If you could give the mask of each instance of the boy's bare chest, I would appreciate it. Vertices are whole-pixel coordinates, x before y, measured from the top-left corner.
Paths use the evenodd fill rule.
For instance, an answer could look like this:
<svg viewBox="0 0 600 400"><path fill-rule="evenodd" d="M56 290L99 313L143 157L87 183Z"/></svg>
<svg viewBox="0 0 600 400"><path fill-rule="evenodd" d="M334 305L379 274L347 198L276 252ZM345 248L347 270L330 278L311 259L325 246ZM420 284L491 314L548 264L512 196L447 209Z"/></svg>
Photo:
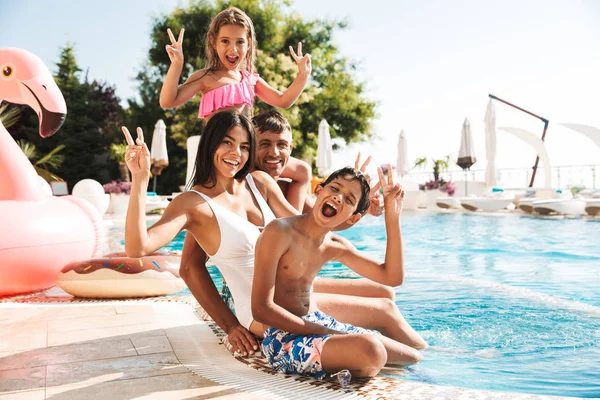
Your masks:
<svg viewBox="0 0 600 400"><path fill-rule="evenodd" d="M326 250L322 246L318 246L301 240L296 240L293 245L281 258L279 263L278 274L288 279L312 281L325 263L329 261Z"/></svg>

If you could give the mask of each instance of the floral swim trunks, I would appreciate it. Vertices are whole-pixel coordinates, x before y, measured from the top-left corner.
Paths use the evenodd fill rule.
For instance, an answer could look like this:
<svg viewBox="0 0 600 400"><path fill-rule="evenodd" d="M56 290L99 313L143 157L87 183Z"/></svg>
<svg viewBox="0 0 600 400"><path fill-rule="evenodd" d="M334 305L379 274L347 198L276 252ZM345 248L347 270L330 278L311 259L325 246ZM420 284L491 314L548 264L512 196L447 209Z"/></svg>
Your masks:
<svg viewBox="0 0 600 400"><path fill-rule="evenodd" d="M275 328L270 328L265 331L262 346L263 351L269 363L275 371L282 373L297 374L323 379L326 375L321 362L321 355L324 344L332 335L302 335L291 333ZM306 321L318 324L336 330L352 334L376 334L376 332L336 321L334 318L320 311L301 317Z"/></svg>

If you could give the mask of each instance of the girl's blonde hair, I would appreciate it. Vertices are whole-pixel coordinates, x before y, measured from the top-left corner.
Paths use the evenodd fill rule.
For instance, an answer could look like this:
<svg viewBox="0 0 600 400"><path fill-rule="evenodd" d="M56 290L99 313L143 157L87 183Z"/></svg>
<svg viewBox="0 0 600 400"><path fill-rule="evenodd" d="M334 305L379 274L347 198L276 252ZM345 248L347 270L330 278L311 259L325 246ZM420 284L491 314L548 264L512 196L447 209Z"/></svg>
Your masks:
<svg viewBox="0 0 600 400"><path fill-rule="evenodd" d="M207 34L205 49L206 61L206 68L211 71L218 70L220 66L220 62L216 48L216 42L220 28L225 25L236 25L245 28L249 44L247 53L245 59L245 69L251 73L254 73L254 64L256 53L256 38L253 24L250 18L242 11L235 7L231 7L222 11L213 18L209 27Z"/></svg>

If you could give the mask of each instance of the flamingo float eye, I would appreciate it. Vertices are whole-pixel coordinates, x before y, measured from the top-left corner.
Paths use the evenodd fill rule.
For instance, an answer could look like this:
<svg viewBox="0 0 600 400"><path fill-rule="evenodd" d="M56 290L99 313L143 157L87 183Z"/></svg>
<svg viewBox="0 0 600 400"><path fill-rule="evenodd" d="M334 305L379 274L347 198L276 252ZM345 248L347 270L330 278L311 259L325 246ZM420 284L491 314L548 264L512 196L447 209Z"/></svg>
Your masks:
<svg viewBox="0 0 600 400"><path fill-rule="evenodd" d="M1 73L2 78L6 79L10 78L13 74L15 70L15 69L12 65L8 64L2 66L2 75Z"/></svg>

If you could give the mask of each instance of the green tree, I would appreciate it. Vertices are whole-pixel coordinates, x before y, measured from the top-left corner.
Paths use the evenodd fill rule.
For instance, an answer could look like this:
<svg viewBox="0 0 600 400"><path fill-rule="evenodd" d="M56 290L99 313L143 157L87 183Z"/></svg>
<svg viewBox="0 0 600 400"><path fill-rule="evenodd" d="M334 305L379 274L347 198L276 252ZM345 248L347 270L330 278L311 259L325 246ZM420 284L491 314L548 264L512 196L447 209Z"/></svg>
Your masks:
<svg viewBox="0 0 600 400"><path fill-rule="evenodd" d="M88 76L81 77L82 69L78 66L75 56L75 49L73 43L68 43L61 50L55 78L67 104L67 117L61 129L53 136L42 140L38 133L38 119L34 112L27 107L20 109L24 117L16 124L13 136L25 139L33 144L39 153L45 154L62 145L64 149L61 153L65 160L56 170L56 174L64 178L71 188L78 181L85 178L90 178L105 182L119 175L117 163L108 162L108 150L111 143L122 140L120 127L123 123L124 112L115 93L115 89L107 83L89 79Z"/></svg>
<svg viewBox="0 0 600 400"><path fill-rule="evenodd" d="M148 63L138 77L140 85L141 103L131 104L131 119L139 119L136 114L148 108L157 107L160 88L170 62L164 46L168 43L167 28L171 28L176 34L183 27L186 31L183 47L186 61L182 74L182 82L194 71L204 67L204 46L207 30L211 20L220 11L233 5L245 11L254 23L257 40L256 71L271 85L280 89L286 89L296 76L297 68L287 49L291 45L295 48L299 41L303 42L303 48L312 54L313 71L310 82L302 95L290 109L282 111L290 121L294 134L294 156L311 161L317 146L318 124L323 117L333 126L332 137L341 137L348 143L367 139L371 136L370 123L375 114L375 103L365 97L364 84L356 79L352 72L357 68L347 58L341 55L333 43L333 33L346 27L346 21L304 20L290 9L291 1L257 0L239 0L210 2L206 0L194 0L188 5L156 18L153 23ZM197 118L200 97L198 96L177 109L155 113L153 121L163 117L169 129L168 146L173 143L184 148L186 138L201 133L204 123ZM177 166L178 159L170 157L175 162L164 172L177 169L176 182L183 182L186 170ZM254 114L271 107L257 99ZM166 181L161 177L160 183Z"/></svg>
<svg viewBox="0 0 600 400"><path fill-rule="evenodd" d="M36 146L31 143L24 140L19 140L17 143L26 156L31 162L38 175L40 176L48 182L63 181L62 178L52 173L50 170L57 170L64 161L64 156L58 153L64 149L65 145L59 145L47 154L40 156L36 147Z"/></svg>

